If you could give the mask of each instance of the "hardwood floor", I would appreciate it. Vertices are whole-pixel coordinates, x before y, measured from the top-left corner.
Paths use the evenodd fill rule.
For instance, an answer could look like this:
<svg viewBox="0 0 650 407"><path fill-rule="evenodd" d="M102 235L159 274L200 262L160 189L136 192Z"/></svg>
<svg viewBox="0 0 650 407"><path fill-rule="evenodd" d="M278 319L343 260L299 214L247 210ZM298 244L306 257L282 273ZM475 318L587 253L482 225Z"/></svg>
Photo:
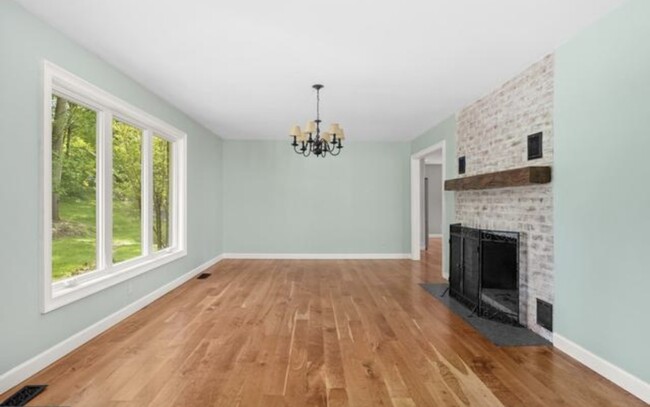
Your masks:
<svg viewBox="0 0 650 407"><path fill-rule="evenodd" d="M390 406L401 407L424 406L589 406L645 406L645 404L551 347L496 348L417 285L423 281L440 281L440 241L435 239L420 263L407 260L367 261L229 260L212 267L209 279L192 280L23 383L47 383L50 387L30 404L35 405L104 406Z"/></svg>

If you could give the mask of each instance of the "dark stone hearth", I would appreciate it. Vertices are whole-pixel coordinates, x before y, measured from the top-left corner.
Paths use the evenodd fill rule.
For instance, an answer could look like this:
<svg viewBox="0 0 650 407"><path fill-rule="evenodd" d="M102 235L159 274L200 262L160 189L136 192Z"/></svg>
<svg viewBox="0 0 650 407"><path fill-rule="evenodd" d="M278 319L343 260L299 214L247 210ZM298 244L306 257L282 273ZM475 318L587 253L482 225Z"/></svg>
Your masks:
<svg viewBox="0 0 650 407"><path fill-rule="evenodd" d="M424 289L453 312L467 322L485 337L497 346L550 346L551 343L539 335L524 327L500 323L500 322L472 315L463 304L448 295L443 295L449 287L447 284L420 284Z"/></svg>

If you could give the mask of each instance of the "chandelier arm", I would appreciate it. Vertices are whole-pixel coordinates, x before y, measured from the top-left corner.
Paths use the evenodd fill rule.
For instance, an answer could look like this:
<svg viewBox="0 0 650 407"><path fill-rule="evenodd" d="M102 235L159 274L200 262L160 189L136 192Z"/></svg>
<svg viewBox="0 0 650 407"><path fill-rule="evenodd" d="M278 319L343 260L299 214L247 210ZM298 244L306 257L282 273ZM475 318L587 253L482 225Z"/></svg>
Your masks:
<svg viewBox="0 0 650 407"><path fill-rule="evenodd" d="M329 151L330 155L334 157L339 155L340 154L340 150L337 149L335 145L330 144L329 149Z"/></svg>

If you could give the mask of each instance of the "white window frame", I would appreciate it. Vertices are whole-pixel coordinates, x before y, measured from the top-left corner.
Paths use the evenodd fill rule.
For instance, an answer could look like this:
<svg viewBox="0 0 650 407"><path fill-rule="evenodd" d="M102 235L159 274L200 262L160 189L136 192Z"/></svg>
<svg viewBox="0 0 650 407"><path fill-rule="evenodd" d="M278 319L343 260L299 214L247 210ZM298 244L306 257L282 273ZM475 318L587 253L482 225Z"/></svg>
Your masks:
<svg viewBox="0 0 650 407"><path fill-rule="evenodd" d="M42 162L43 162L42 231L41 235L43 239L42 312L46 313L171 262L187 255L187 192L187 134L108 93L48 61L44 61L43 68L44 85ZM53 93L97 111L97 145L96 220L97 224L96 247L96 270L56 282L52 282L52 244L51 195L52 191L51 128L51 102ZM134 125L143 130L142 155L142 255L117 264L112 263L112 118ZM172 143L172 168L170 176L170 246L155 253L153 249L152 208L153 186L152 147L154 134Z"/></svg>

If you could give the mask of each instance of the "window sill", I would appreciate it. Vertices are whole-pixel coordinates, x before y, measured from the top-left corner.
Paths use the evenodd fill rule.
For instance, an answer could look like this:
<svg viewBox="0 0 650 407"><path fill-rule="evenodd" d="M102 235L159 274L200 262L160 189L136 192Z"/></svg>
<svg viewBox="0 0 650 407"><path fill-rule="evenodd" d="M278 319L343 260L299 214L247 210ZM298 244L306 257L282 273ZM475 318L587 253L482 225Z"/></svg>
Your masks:
<svg viewBox="0 0 650 407"><path fill-rule="evenodd" d="M187 255L187 250L175 250L116 266L111 272L104 272L96 277L82 282L76 285L72 286L49 287L44 299L42 313L44 314L86 297L135 277L144 273L181 258Z"/></svg>

